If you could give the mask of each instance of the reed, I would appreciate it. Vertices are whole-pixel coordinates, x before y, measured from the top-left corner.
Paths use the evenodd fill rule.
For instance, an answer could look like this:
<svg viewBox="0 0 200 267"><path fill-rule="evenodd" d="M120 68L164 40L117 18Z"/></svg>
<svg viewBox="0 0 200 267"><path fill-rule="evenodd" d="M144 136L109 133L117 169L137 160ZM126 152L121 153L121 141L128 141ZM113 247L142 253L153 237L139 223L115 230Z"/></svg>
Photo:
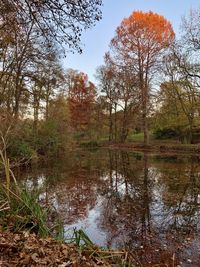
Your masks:
<svg viewBox="0 0 200 267"><path fill-rule="evenodd" d="M128 267L132 267L136 266L133 262L135 261L127 251L119 250L114 250L106 249L96 246L82 229L78 229L74 228L72 238L69 240L73 243L74 243L81 249L82 253L89 255L89 257L93 259L95 262L105 264L102 266L109 266Z"/></svg>
<svg viewBox="0 0 200 267"><path fill-rule="evenodd" d="M5 228L9 228L11 227L16 231L28 229L37 233L41 236L46 236L50 235L50 231L47 225L47 213L45 209L41 207L38 201L39 192L28 191L27 189L19 186L14 175L14 174L10 168L10 163L6 150L7 147L5 139L2 135L1 137L3 147L0 151L0 164L3 166L5 179L5 183L2 183L0 187L0 221L1 225ZM11 183L13 179L14 183Z"/></svg>

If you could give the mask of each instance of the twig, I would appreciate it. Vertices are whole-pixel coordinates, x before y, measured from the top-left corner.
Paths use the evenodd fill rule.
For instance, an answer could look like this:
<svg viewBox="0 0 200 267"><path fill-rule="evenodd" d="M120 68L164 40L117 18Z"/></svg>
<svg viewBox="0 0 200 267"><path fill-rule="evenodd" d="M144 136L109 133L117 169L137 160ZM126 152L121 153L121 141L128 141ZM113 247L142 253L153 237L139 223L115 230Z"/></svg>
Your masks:
<svg viewBox="0 0 200 267"><path fill-rule="evenodd" d="M0 211L6 210L10 208L7 201L3 203L0 207ZM7 204L7 208L6 206Z"/></svg>
<svg viewBox="0 0 200 267"><path fill-rule="evenodd" d="M0 212L10 209L10 207L6 207L2 209L0 209Z"/></svg>
<svg viewBox="0 0 200 267"><path fill-rule="evenodd" d="M173 263L173 267L175 267L175 254L174 252L172 257Z"/></svg>

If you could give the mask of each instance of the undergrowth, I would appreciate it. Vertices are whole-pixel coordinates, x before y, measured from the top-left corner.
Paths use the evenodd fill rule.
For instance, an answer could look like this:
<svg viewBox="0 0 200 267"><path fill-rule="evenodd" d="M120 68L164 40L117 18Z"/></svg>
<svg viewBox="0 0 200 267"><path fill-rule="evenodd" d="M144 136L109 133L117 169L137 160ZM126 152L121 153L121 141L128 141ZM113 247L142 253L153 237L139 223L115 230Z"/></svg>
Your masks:
<svg viewBox="0 0 200 267"><path fill-rule="evenodd" d="M39 201L40 191L29 190L25 187L20 186L17 182L13 172L10 168L10 164L9 160L7 156L6 145L5 139L2 136L3 149L0 150L0 164L3 166L4 170L5 181L2 182L0 186L0 224L3 229L7 230L17 231L28 230L37 234L42 237L46 237L52 235L52 233L59 238L61 237L61 232L62 226L58 219L53 226L49 227L48 224L48 216L52 211L50 207L42 207Z"/></svg>
<svg viewBox="0 0 200 267"><path fill-rule="evenodd" d="M30 192L25 188L21 189L22 188L17 187L10 189L9 199L6 191L3 186L0 190L0 197L1 201L7 202L9 208L0 212L0 223L4 229L9 229L14 231L29 230L41 236L49 236L50 232L47 226L46 221L47 215L45 210L41 208L37 200L37 194Z"/></svg>

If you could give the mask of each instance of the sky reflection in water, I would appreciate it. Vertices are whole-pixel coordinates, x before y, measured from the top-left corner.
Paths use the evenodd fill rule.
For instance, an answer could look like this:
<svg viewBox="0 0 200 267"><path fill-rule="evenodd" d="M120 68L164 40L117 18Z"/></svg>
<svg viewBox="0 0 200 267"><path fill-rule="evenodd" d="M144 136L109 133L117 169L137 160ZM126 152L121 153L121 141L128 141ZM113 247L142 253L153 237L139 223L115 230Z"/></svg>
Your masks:
<svg viewBox="0 0 200 267"><path fill-rule="evenodd" d="M182 266L199 266L200 256L200 157L178 155L180 156L152 155L122 151L99 150L97 151L79 151L45 168L35 168L24 173L24 182L31 188L36 187L42 189L41 199L55 206L64 221L66 234L68 233L68 229L81 228L87 233L93 242L101 246L119 248L127 247L137 252L137 256L145 266L167 261L171 264L171 258L175 255L176 263Z"/></svg>

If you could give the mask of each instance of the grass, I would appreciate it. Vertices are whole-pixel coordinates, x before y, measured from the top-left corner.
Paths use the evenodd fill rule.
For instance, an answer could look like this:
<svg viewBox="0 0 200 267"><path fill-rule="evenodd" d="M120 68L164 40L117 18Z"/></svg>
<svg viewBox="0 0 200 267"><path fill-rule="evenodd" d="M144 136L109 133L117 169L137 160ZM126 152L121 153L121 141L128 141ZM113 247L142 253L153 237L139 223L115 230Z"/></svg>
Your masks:
<svg viewBox="0 0 200 267"><path fill-rule="evenodd" d="M144 136L144 134L142 133L138 133L136 134L132 134L128 137L128 141L137 142L143 142Z"/></svg>
<svg viewBox="0 0 200 267"><path fill-rule="evenodd" d="M141 133L133 133L128 136L128 141L142 143L144 140L144 136L143 132L139 132ZM149 133L149 137L150 141L156 140L155 139L155 138L151 130Z"/></svg>
<svg viewBox="0 0 200 267"><path fill-rule="evenodd" d="M40 236L45 237L50 235L50 230L47 225L47 212L42 208L38 202L38 193L29 192L26 188L21 189L19 186L15 186L9 189L9 198L7 192L8 189L1 185L0 192L0 201L6 203L9 208L0 212L0 223L4 229L10 229L14 231L28 230L34 232Z"/></svg>
<svg viewBox="0 0 200 267"><path fill-rule="evenodd" d="M87 235L82 229L78 229L74 228L73 230L73 234L71 238L69 238L69 241L72 243L74 243L79 247L83 249L83 248L94 247L94 244L93 243Z"/></svg>
<svg viewBox="0 0 200 267"><path fill-rule="evenodd" d="M39 196L40 192L31 190L31 191L24 187L19 186L13 173L10 167L10 163L6 151L6 143L2 137L4 148L0 152L0 164L4 166L5 183L0 185L0 222L1 226L5 229L10 229L14 231L27 230L32 231L42 237L50 236L53 231L54 230L60 239L62 229L61 231L62 225L60 223L56 223L56 225L51 228L48 227L48 215L51 211L46 208L42 207L39 202ZM14 185L12 182L13 179Z"/></svg>
<svg viewBox="0 0 200 267"><path fill-rule="evenodd" d="M108 262L113 265L102 265L104 266L129 267L133 266L133 259L131 259L129 254L127 251L123 251L109 250L96 246L82 229L77 230L79 229L74 228L74 232L72 238L69 238L70 242L74 243L85 253L91 258L93 258L96 262L108 264Z"/></svg>

